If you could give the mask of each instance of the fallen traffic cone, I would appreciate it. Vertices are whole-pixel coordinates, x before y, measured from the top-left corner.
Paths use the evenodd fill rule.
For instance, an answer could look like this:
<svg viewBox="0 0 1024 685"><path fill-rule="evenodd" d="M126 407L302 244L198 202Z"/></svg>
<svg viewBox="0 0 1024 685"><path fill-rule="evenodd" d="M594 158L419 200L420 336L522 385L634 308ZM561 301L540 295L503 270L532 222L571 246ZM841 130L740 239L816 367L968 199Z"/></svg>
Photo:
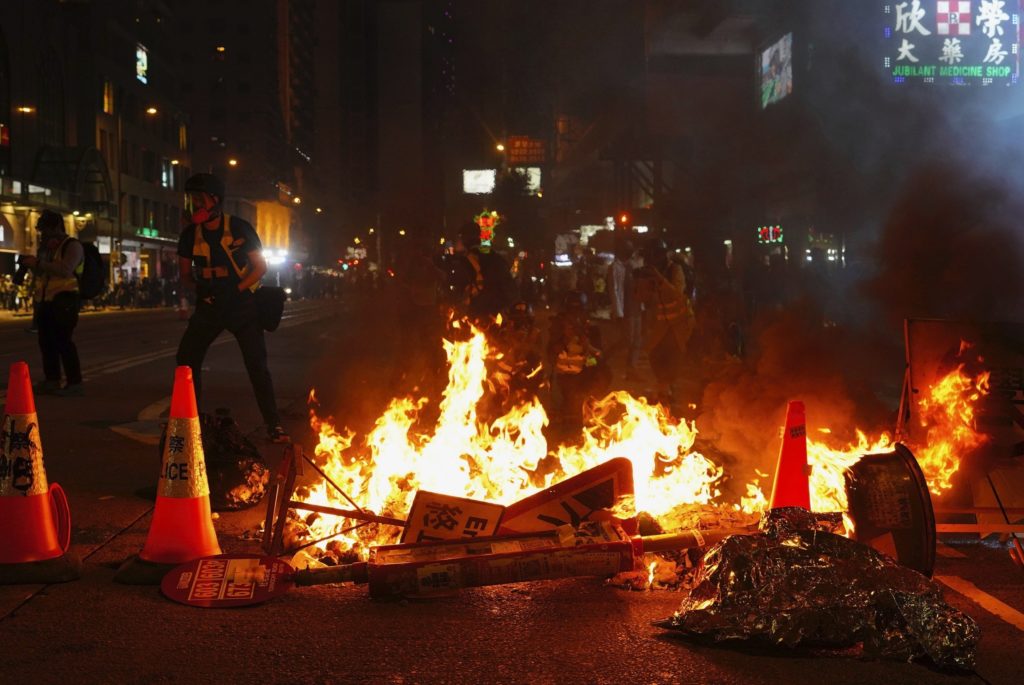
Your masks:
<svg viewBox="0 0 1024 685"><path fill-rule="evenodd" d="M155 507L146 542L141 553L124 564L115 576L116 581L128 584L158 584L166 573L176 566L199 558L222 554L212 522L209 492L191 369L187 366L178 366L176 372Z"/></svg>
<svg viewBox="0 0 1024 685"><path fill-rule="evenodd" d="M28 366L25 362L15 362L10 368L7 395L0 431L0 584L41 583L66 582L80 577L81 561L68 551L70 540L70 514L63 490L56 483L48 485L45 471L37 417Z"/></svg>
<svg viewBox="0 0 1024 685"><path fill-rule="evenodd" d="M791 401L788 406L785 429L771 495L770 508L775 509L786 507L800 507L810 511L809 484L809 470L807 456L805 409L802 401Z"/></svg>

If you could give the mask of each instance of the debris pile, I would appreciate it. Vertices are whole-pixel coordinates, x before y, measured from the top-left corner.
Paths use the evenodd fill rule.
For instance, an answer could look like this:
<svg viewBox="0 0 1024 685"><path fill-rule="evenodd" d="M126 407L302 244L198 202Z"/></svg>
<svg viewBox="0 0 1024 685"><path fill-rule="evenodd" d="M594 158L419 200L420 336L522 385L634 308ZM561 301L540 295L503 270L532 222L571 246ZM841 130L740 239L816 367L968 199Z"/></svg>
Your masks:
<svg viewBox="0 0 1024 685"><path fill-rule="evenodd" d="M939 587L925 576L905 567L865 545L819 529L816 515L796 507L773 510L763 520L762 533L729 537L707 551L697 574L695 585L675 615L655 624L694 637L704 637L719 641L741 639L759 640L785 647L807 646L845 648L862 642L865 653L877 657L909 661L926 656L940 669L973 670L980 629L973 620L945 603Z"/></svg>

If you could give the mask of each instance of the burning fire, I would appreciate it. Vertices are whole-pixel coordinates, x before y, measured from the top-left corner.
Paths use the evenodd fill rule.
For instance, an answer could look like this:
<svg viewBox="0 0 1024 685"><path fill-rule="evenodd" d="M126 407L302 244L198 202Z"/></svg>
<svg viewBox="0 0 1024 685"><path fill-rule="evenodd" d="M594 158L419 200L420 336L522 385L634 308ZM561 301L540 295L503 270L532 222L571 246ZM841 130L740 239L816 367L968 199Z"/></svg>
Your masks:
<svg viewBox="0 0 1024 685"><path fill-rule="evenodd" d="M950 488L952 477L960 467L960 456L980 447L988 438L974 430L975 405L982 395L989 393L990 372L984 371L975 378L966 373L964 364L959 364L957 368L933 385L928 395L918 403L921 410L920 425L925 434L920 445L912 449L922 468L932 491L938 494Z"/></svg>
<svg viewBox="0 0 1024 685"><path fill-rule="evenodd" d="M723 468L693 449L697 431L694 424L674 419L660 406L618 390L592 405L579 444L549 447L543 431L549 420L539 400L532 398L490 422L480 416L478 406L488 386L487 360L498 357L482 332L472 327L468 340L443 342L449 365L448 381L433 430L417 429L416 421L427 399L394 398L364 439L357 445L354 433L311 414L311 424L320 436L315 452L326 474L363 508L381 514L404 518L418 489L508 504L615 457L628 456L633 465L635 496L632 506L657 518L667 528L672 528L671 511L681 505L720 505ZM949 488L949 477L957 470L957 454L982 439L971 429L974 402L987 391L987 376L972 380L960 367L934 385L925 406L926 441L913 449L935 493ZM844 472L864 454L892 450L892 439L885 434L874 440L859 432L855 443L836 449L821 441L808 439L812 509L819 511L846 511ZM343 530L344 520L313 515L306 520L310 540L333 536L344 548L362 554L368 546L395 542L395 531L386 527L360 525ZM768 503L759 483L770 475L760 472L746 486L746 494L732 508L750 513L762 511ZM299 494L309 503L344 507L347 503L324 481L309 485Z"/></svg>

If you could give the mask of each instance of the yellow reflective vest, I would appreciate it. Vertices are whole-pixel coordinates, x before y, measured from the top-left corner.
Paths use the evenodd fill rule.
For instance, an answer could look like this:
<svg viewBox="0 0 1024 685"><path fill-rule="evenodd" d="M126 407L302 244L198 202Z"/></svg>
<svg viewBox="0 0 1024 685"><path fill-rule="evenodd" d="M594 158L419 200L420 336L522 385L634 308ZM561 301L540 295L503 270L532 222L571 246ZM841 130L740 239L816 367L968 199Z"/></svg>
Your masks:
<svg viewBox="0 0 1024 685"><path fill-rule="evenodd" d="M67 292L75 292L79 291L78 278L84 269L84 258L75 268L72 275L67 277L58 276L47 272L37 273L35 280L35 298L36 302L52 301L56 295ZM66 236L55 250L52 257L48 261L53 263L63 259L63 251L68 242L74 239L70 236Z"/></svg>

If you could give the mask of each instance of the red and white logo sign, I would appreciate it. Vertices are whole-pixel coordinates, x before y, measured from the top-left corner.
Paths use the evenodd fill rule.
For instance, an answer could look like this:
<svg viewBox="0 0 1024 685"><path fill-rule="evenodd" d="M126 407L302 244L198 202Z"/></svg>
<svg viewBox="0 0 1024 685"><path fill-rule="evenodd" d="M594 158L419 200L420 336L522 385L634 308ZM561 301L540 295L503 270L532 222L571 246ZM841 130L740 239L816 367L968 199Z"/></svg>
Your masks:
<svg viewBox="0 0 1024 685"><path fill-rule="evenodd" d="M970 0L938 0L936 15L938 35L961 36L970 35L972 22L971 5Z"/></svg>

